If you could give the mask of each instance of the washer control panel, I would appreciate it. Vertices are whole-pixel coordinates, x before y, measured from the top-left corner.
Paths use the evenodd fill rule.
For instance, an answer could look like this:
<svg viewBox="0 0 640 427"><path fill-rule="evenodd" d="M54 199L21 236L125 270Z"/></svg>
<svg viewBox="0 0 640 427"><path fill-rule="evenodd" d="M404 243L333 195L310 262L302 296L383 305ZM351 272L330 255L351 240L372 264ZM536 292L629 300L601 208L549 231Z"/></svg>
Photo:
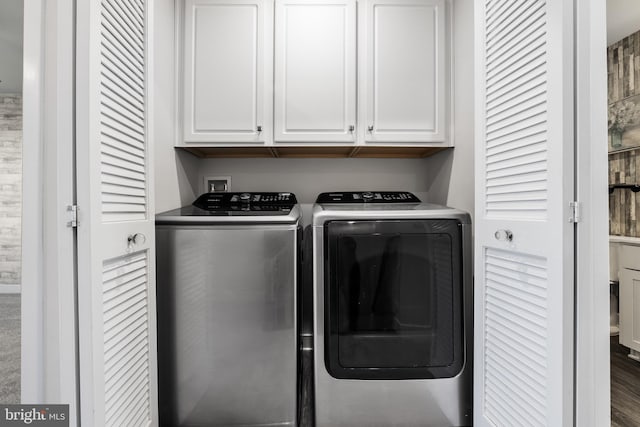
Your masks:
<svg viewBox="0 0 640 427"><path fill-rule="evenodd" d="M289 212L297 202L295 195L289 192L228 192L214 192L202 194L193 204L193 206L209 211L282 211Z"/></svg>
<svg viewBox="0 0 640 427"><path fill-rule="evenodd" d="M296 204L295 196L291 193L229 193L233 195L228 200L229 204L240 203L283 204Z"/></svg>
<svg viewBox="0 0 640 427"><path fill-rule="evenodd" d="M410 192L392 191L365 191L363 192L335 192L321 193L317 198L316 203L419 203L422 201Z"/></svg>

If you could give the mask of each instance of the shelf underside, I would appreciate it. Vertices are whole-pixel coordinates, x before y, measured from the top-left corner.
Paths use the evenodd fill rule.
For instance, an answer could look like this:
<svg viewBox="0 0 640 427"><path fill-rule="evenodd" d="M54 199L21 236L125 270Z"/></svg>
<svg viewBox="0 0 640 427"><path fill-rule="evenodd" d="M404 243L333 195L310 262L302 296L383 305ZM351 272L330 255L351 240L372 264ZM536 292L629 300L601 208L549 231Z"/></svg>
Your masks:
<svg viewBox="0 0 640 427"><path fill-rule="evenodd" d="M368 146L344 146L272 147L223 147L182 146L175 147L189 152L200 158L424 158L451 147L418 147Z"/></svg>

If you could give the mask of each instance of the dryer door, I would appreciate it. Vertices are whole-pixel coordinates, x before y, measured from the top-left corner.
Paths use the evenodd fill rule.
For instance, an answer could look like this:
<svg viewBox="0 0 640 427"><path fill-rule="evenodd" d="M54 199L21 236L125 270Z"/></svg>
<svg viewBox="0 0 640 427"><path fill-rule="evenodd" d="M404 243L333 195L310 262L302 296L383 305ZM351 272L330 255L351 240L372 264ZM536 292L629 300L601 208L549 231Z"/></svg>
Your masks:
<svg viewBox="0 0 640 427"><path fill-rule="evenodd" d="M355 379L420 379L453 377L461 371L464 362L463 333L462 264L461 224L456 220L405 220L331 221L325 224L325 275L327 279L325 289L325 363L328 371L334 378Z"/></svg>

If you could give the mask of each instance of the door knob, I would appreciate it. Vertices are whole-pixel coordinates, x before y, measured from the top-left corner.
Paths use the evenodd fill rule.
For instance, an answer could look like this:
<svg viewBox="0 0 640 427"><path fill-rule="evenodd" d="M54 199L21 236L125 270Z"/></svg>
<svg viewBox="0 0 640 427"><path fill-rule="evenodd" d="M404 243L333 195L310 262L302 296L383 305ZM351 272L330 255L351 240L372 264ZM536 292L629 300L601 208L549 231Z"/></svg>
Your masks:
<svg viewBox="0 0 640 427"><path fill-rule="evenodd" d="M368 131L371 132L373 132L374 128L374 127L373 125L369 125L368 127Z"/></svg>
<svg viewBox="0 0 640 427"><path fill-rule="evenodd" d="M509 230L499 229L501 230L497 230L494 234L494 236L497 240L502 241L511 242L513 239L513 233Z"/></svg>
<svg viewBox="0 0 640 427"><path fill-rule="evenodd" d="M258 133L262 132L262 126L260 125L257 126L257 131Z"/></svg>
<svg viewBox="0 0 640 427"><path fill-rule="evenodd" d="M349 128L349 132L353 132L355 130L355 126L354 125L350 125Z"/></svg>
<svg viewBox="0 0 640 427"><path fill-rule="evenodd" d="M146 241L146 237L144 234L140 233L134 233L136 234L132 234L127 237L127 252L131 252L133 248L134 245L140 245L145 243Z"/></svg>

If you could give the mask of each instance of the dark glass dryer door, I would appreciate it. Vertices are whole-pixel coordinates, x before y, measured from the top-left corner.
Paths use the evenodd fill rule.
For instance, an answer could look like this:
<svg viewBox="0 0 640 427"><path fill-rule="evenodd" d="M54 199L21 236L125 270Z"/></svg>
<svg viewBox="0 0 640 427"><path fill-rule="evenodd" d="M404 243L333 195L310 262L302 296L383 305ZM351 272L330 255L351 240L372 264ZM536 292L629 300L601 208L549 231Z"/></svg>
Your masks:
<svg viewBox="0 0 640 427"><path fill-rule="evenodd" d="M420 379L453 377L461 371L464 360L462 320L462 271L461 225L457 220L381 220L377 221L330 221L325 226L326 263L325 312L325 363L328 371L334 378L355 379Z"/></svg>

